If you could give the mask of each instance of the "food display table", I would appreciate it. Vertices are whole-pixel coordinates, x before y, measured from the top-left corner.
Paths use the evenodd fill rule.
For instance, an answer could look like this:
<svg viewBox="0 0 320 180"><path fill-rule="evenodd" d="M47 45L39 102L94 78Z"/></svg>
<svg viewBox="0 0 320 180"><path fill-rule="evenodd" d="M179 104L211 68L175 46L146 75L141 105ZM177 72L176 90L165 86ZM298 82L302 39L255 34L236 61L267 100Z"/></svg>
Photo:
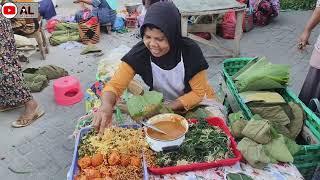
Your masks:
<svg viewBox="0 0 320 180"><path fill-rule="evenodd" d="M293 165L289 164L271 164L263 169L256 169L247 164L243 163L237 163L237 165L214 168L202 171L195 171L187 172L176 174L164 175L160 176L150 175L150 180L161 180L159 179L170 180L174 179L177 180L226 180L227 174L232 173L241 173L249 176L253 179L266 180L302 180L304 179L301 175L297 168Z"/></svg>
<svg viewBox="0 0 320 180"><path fill-rule="evenodd" d="M144 168L145 178L147 177L151 180L158 180L162 179L167 180L227 180L227 175L230 173L241 173L251 177L252 179L271 180L288 180L286 179L295 180L302 180L304 179L296 167L292 164L281 163L277 164L270 164L263 169L257 169L243 162L239 162L234 165L230 166L226 166L208 169L207 170L183 172L175 174L158 175L154 175L146 170L146 165ZM73 175L76 171L76 161L74 160L74 162L70 169L68 175L68 179L71 180L73 179ZM75 149L74 155L74 159L78 159L77 158L77 153ZM132 122L131 120L123 124L131 124ZM75 146L76 148L79 144L79 138ZM86 119L86 118L90 119L90 115L82 118ZM82 130L88 129L87 127Z"/></svg>

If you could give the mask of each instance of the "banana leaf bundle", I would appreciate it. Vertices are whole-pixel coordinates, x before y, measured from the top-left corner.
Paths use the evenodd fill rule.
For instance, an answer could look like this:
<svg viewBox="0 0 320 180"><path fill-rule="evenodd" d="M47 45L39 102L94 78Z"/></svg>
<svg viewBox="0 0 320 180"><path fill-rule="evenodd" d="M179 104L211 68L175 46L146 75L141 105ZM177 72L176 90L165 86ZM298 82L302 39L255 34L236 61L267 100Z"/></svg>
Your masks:
<svg viewBox="0 0 320 180"><path fill-rule="evenodd" d="M80 37L79 32L60 31L56 31L50 36L49 41L52 46L56 46L69 41L80 41Z"/></svg>
<svg viewBox="0 0 320 180"><path fill-rule="evenodd" d="M274 64L270 63L265 57L261 57L256 63L251 63L247 66L244 67L245 70L239 70L243 72L239 73L238 73L233 76L236 86L240 92L250 91L265 90L284 88L288 85L290 75L289 71L290 69L288 65L284 65Z"/></svg>
<svg viewBox="0 0 320 180"><path fill-rule="evenodd" d="M78 25L79 27L78 23L59 23L56 25L56 29L54 30L74 30L78 31Z"/></svg>
<svg viewBox="0 0 320 180"><path fill-rule="evenodd" d="M76 23L58 23L56 27L54 32L52 34L49 39L50 44L53 46L54 46L70 41L80 41L80 34L78 28L78 24Z"/></svg>
<svg viewBox="0 0 320 180"><path fill-rule="evenodd" d="M163 94L155 91L147 91L149 92L145 92L142 96L140 95L132 96L129 100L128 98L127 104L129 113L132 118L137 121L141 120L144 118L150 117L157 113L158 113L162 106L163 100Z"/></svg>

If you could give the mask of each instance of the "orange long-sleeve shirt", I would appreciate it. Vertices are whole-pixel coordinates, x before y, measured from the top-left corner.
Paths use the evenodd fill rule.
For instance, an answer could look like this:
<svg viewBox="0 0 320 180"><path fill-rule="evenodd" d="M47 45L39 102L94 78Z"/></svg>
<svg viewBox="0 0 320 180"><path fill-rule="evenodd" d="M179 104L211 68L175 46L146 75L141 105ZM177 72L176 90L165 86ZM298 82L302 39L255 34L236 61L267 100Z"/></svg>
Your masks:
<svg viewBox="0 0 320 180"><path fill-rule="evenodd" d="M213 88L209 85L207 76L207 72L208 71L204 70L196 74L189 82L190 88L191 86L191 91L179 97L178 99L183 105L186 111L187 110L191 109L200 103L204 98L208 98L210 99L215 98L215 94ZM118 70L116 71L114 75L109 82L105 85L104 90L105 91L113 92L117 97L120 97L125 89L127 88L130 82L136 74L132 67L128 64L126 62L122 62L119 66Z"/></svg>

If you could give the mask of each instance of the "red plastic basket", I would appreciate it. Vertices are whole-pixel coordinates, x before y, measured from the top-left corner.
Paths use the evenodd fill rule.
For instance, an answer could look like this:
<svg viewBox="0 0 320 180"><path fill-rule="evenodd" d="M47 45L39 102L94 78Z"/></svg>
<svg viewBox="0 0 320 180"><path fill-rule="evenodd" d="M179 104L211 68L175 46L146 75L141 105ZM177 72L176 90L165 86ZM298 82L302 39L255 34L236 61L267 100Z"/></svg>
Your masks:
<svg viewBox="0 0 320 180"><path fill-rule="evenodd" d="M217 167L226 166L230 166L235 164L241 160L242 156L240 152L237 148L237 146L236 142L232 136L231 133L226 125L222 119L217 117L211 117L206 119L209 125L218 127L224 131L229 138L231 142L231 144L230 145L235 156L235 158L232 158L210 162L194 163L186 165L174 166L169 167L157 168L148 167L149 171L154 174L157 175L171 174L188 171L203 170L212 168Z"/></svg>

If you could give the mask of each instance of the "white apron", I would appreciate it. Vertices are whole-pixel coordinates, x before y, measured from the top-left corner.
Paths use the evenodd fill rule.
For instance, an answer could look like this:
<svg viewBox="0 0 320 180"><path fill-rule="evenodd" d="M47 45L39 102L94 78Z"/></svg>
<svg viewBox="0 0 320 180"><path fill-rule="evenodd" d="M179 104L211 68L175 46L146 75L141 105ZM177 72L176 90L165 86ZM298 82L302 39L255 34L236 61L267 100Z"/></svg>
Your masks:
<svg viewBox="0 0 320 180"><path fill-rule="evenodd" d="M151 61L151 56L150 58L152 70L153 82L153 89L156 91L163 93L165 102L168 102L176 100L176 99L184 94L184 90L185 86L184 82L185 76L185 70L184 65L183 58L181 55L181 60L173 69L169 70L165 70L161 68L157 65ZM211 112L213 116L220 117L226 121L226 110L224 106L213 99L208 99L207 100L206 95L203 100L198 104L206 106L205 110L206 109Z"/></svg>
<svg viewBox="0 0 320 180"><path fill-rule="evenodd" d="M183 60L181 56L181 61L174 68L170 70L165 70L161 68L157 65L151 61L152 72L153 80L153 89L156 91L163 93L165 101L172 101L184 94L184 90L185 86L184 82L185 74L185 70Z"/></svg>

